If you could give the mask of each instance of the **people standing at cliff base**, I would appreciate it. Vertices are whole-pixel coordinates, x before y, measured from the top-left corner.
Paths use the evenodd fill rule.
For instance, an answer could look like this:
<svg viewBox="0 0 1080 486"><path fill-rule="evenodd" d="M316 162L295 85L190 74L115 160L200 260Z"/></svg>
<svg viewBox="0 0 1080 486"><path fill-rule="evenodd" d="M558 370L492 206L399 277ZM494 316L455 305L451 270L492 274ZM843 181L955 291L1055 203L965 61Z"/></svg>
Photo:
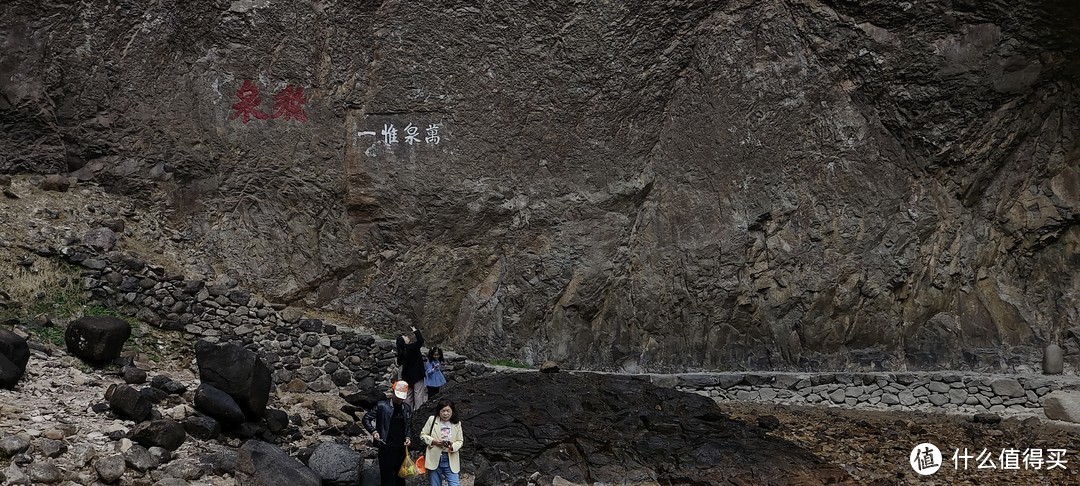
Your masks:
<svg viewBox="0 0 1080 486"><path fill-rule="evenodd" d="M464 443L462 428L455 405L451 400L441 399L436 404L437 415L429 417L421 433L420 438L427 446L425 453L425 467L429 473L429 486L442 486L444 478L449 486L459 486L460 463L459 452Z"/></svg>
<svg viewBox="0 0 1080 486"><path fill-rule="evenodd" d="M414 410L420 407L427 399L426 386L424 382L425 368L421 349L424 343L423 334L414 326L411 327L412 335L403 334L398 337L396 342L397 354L397 362L401 367L400 378L409 384L409 395L406 401Z"/></svg>
<svg viewBox="0 0 1080 486"><path fill-rule="evenodd" d="M429 398L433 398L439 393L439 389L447 382L442 370L443 360L443 353L440 347L433 347L429 349L428 358L425 368L425 376L424 380L427 390L427 394Z"/></svg>
<svg viewBox="0 0 1080 486"><path fill-rule="evenodd" d="M373 443L377 448L381 486L405 486L405 479L398 477L398 471L404 460L407 452L406 447L411 445L410 428L412 408L405 400L408 395L409 387L405 381L398 381L393 384L388 398L380 401L371 409L366 412L362 419L363 426L372 435Z"/></svg>

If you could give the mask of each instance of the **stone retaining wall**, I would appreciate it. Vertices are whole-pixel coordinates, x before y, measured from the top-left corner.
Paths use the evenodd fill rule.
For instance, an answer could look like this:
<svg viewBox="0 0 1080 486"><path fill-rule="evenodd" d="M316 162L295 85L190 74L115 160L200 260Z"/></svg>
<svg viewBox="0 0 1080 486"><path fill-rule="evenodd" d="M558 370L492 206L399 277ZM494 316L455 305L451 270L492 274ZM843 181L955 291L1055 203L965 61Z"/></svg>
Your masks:
<svg viewBox="0 0 1080 486"><path fill-rule="evenodd" d="M167 275L164 269L122 253L90 254L65 251L68 262L82 267L82 285L92 301L159 328L184 332L193 339L203 339L213 342L236 342L261 355L273 371L274 383L296 392L302 391L351 393L386 386L396 367L394 340L365 333L352 328L330 324L320 319L304 317L297 309L269 302L232 284L216 284ZM493 368L482 364L467 363L465 357L446 350L444 371L449 381L459 381L494 372Z"/></svg>
<svg viewBox="0 0 1080 486"><path fill-rule="evenodd" d="M394 341L303 316L295 309L272 303L230 284L214 284L167 275L163 269L117 252L101 255L67 252L68 262L82 266L82 285L95 301L157 327L182 331L196 339L238 342L262 355L272 369L275 384L297 391L352 393L386 385L395 367ZM1080 389L1080 377L1068 375L999 375L945 372L929 373L729 373L650 375L653 383L719 399L802 405L826 405L893 410L935 410L958 413L1002 412L1041 413L1043 397L1055 390ZM497 371L494 367L466 361L465 357L446 351L446 373L449 380L460 381Z"/></svg>
<svg viewBox="0 0 1080 486"><path fill-rule="evenodd" d="M956 413L981 413L985 412L1035 414L1042 413L1043 398L1054 390L1080 390L1080 377L1068 375L1004 375L944 372L929 373L698 373L675 375L653 375L654 383L704 395L719 400L734 400L803 405L825 405L905 411L916 410Z"/></svg>

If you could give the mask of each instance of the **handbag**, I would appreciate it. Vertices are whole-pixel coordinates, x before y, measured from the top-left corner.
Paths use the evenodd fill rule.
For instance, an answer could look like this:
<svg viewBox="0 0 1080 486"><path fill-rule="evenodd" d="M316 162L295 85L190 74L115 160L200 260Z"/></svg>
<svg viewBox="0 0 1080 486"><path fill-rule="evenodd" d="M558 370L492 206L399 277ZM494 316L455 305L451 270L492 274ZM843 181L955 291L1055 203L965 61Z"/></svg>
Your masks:
<svg viewBox="0 0 1080 486"><path fill-rule="evenodd" d="M425 455L421 455L415 460L415 465L421 475L426 474L426 468ZM432 415L432 424L429 430L429 436L433 430L435 419Z"/></svg>
<svg viewBox="0 0 1080 486"><path fill-rule="evenodd" d="M408 451L408 447L406 445L405 452L405 457L402 464L399 469L398 473L398 477L403 478L409 478L417 476L420 474L415 464L411 458Z"/></svg>

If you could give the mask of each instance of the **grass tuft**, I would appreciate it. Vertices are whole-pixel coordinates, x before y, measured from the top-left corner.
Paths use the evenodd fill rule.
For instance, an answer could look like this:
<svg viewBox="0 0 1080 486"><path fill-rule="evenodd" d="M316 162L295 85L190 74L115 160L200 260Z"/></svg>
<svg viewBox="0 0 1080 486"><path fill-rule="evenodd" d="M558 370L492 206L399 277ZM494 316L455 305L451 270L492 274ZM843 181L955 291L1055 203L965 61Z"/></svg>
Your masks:
<svg viewBox="0 0 1080 486"><path fill-rule="evenodd" d="M490 364L498 366L510 367L512 368L527 369L531 368L531 366L521 363L511 359L496 359L489 361Z"/></svg>

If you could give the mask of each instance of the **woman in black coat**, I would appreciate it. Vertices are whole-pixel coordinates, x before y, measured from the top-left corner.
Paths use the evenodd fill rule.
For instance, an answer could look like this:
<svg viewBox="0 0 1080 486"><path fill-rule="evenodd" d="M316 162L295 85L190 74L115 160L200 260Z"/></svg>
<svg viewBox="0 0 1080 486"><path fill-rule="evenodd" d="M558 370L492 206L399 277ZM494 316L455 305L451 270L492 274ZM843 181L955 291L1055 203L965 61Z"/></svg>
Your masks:
<svg viewBox="0 0 1080 486"><path fill-rule="evenodd" d="M427 390L424 382L425 370L421 348L424 343L424 338L419 330L414 325L411 329L414 335L410 336L402 333L396 340L397 354L397 361L401 368L400 376L409 386L409 394L406 402L410 404L413 410L418 409L427 399Z"/></svg>

